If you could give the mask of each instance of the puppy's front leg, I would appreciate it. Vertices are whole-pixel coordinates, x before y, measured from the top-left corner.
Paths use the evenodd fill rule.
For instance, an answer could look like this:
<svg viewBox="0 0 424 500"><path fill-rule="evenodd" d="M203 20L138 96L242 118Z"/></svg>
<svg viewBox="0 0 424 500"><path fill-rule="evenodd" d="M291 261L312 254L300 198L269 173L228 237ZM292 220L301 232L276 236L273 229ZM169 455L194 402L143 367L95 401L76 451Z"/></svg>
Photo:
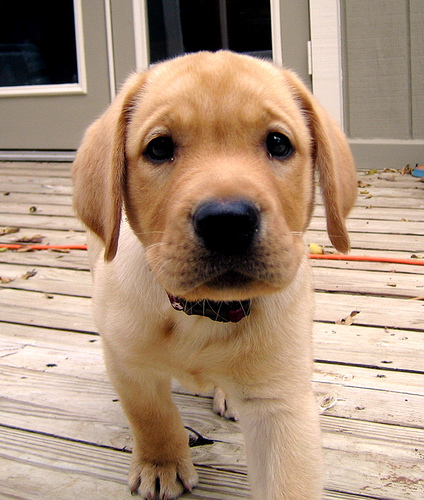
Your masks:
<svg viewBox="0 0 424 500"><path fill-rule="evenodd" d="M177 498L186 489L191 491L198 481L198 477L192 463L187 434L178 411L172 400L170 385L170 380L162 378L149 370L124 366L112 357L105 348L108 373L118 393L132 431L134 443L128 481L132 494L140 494L142 498L149 499L171 500Z"/></svg>
<svg viewBox="0 0 424 500"><path fill-rule="evenodd" d="M322 495L322 457L319 418L314 398L312 393L294 397L293 401L285 401L269 398L250 398L240 403L240 423L245 437L248 466L252 495L255 500L319 500Z"/></svg>

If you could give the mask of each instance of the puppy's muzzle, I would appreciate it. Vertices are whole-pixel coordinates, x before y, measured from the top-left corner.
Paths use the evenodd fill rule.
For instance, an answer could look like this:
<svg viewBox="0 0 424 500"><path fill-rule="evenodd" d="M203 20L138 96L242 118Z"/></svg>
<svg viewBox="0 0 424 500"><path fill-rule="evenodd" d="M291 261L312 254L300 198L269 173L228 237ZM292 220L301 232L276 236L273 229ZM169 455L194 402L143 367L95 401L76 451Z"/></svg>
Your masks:
<svg viewBox="0 0 424 500"><path fill-rule="evenodd" d="M204 201L195 211L193 215L193 226L196 234L204 246L209 252L229 257L239 255L247 252L251 247L259 231L260 223L260 212L257 206L248 200L240 199L233 200L229 199L214 200Z"/></svg>

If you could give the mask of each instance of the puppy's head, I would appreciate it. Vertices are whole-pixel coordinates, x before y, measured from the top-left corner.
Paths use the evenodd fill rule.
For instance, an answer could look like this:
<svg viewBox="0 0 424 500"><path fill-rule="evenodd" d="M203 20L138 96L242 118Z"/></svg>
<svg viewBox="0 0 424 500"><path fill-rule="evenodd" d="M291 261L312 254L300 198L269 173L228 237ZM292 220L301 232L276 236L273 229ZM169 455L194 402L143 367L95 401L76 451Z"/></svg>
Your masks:
<svg viewBox="0 0 424 500"><path fill-rule="evenodd" d="M166 62L145 73L132 75L105 114L88 129L74 164L75 208L82 221L104 240L106 260L112 260L117 250L122 206L135 233L145 248L147 259L153 273L169 293L188 299L241 300L281 289L293 279L304 252L302 237L307 228L313 209L315 171L318 171L326 209L328 231L333 245L343 253L349 250L349 241L344 221L356 197L356 179L353 161L344 135L293 73L279 69L267 62L227 52L193 54Z"/></svg>

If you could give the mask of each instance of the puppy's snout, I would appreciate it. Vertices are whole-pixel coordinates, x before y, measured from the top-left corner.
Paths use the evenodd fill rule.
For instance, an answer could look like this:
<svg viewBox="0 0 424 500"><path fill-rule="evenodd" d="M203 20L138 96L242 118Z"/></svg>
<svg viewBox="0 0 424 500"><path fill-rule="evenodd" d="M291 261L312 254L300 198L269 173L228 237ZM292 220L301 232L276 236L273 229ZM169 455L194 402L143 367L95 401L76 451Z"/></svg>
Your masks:
<svg viewBox="0 0 424 500"><path fill-rule="evenodd" d="M236 200L214 200L206 201L197 208L193 216L193 225L196 233L208 250L213 252L217 252L228 256L243 253L251 246L256 234L258 233L260 222L260 213L258 208L251 202L247 200L240 199Z"/></svg>

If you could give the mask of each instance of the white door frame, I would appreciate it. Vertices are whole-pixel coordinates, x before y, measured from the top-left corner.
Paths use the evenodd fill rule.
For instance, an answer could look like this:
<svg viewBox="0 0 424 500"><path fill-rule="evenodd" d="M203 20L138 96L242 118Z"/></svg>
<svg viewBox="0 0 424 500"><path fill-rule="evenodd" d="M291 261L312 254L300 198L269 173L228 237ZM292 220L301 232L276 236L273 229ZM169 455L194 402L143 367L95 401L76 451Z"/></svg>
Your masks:
<svg viewBox="0 0 424 500"><path fill-rule="evenodd" d="M281 4L280 0L270 0L271 12L271 28L272 48L273 62L277 65L281 67L283 66L282 39L281 29Z"/></svg>
<svg viewBox="0 0 424 500"><path fill-rule="evenodd" d="M150 64L149 49L148 17L147 10L147 0L132 0L133 9L134 29L135 57L136 55L136 71L144 71L148 69Z"/></svg>
<svg viewBox="0 0 424 500"><path fill-rule="evenodd" d="M342 44L340 0L310 0L311 53L312 65L312 81L313 93L324 107L337 122L343 127L344 123L343 81L342 60Z"/></svg>

